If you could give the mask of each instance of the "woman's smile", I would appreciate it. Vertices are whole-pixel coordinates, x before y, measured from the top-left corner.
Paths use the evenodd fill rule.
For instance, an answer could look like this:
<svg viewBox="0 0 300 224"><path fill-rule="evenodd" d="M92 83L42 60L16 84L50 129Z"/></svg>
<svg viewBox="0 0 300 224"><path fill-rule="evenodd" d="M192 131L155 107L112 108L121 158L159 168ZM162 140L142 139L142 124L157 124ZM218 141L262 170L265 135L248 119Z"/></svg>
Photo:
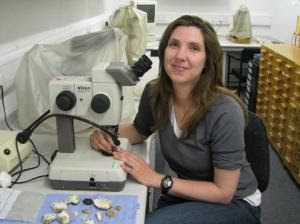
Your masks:
<svg viewBox="0 0 300 224"><path fill-rule="evenodd" d="M172 67L175 71L179 71L179 72L188 70L189 68L186 66L174 64L173 63Z"/></svg>

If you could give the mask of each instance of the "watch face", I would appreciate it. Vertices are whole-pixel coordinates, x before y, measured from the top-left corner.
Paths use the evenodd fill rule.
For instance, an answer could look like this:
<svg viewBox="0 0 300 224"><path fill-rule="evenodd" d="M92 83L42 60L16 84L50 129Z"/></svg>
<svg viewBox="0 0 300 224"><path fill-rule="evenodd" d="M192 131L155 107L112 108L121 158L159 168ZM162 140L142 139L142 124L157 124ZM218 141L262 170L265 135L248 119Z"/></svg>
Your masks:
<svg viewBox="0 0 300 224"><path fill-rule="evenodd" d="M172 186L172 182L170 178L166 177L162 182L163 188L170 188Z"/></svg>
<svg viewBox="0 0 300 224"><path fill-rule="evenodd" d="M170 190L173 184L173 181L171 176L168 175L164 177L161 182L161 191L163 194L167 194L169 190Z"/></svg>

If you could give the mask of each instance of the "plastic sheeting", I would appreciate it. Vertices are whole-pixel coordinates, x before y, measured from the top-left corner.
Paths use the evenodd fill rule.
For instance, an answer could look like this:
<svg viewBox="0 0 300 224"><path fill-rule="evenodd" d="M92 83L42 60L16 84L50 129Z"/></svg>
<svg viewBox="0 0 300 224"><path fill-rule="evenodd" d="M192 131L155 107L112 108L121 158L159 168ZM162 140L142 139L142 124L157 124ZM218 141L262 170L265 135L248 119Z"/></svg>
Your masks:
<svg viewBox="0 0 300 224"><path fill-rule="evenodd" d="M26 128L41 115L50 108L49 101L49 95L48 84L51 79L56 76L82 76L91 75L92 69L98 62L110 62L114 61L127 62L125 48L127 41L127 36L119 29L110 29L106 31L91 33L69 39L59 44L47 45L36 45L25 54L17 71L16 78L16 91L18 106L17 112L19 124L21 128ZM132 92L132 87L122 87L123 95L128 96L123 99L122 120L129 120L134 112ZM56 130L55 118L51 118L42 123L42 125L37 129L41 132L52 132ZM80 131L89 127L87 124L75 121L74 123L76 131Z"/></svg>
<svg viewBox="0 0 300 224"><path fill-rule="evenodd" d="M144 53L146 49L147 41L147 15L146 13L131 6L125 6L118 9L113 16L109 24L109 27L114 28L120 28L128 37L126 48L126 52L129 65L133 65Z"/></svg>
<svg viewBox="0 0 300 224"><path fill-rule="evenodd" d="M252 30L249 11L247 7L243 5L241 5L233 17L233 21L230 27L230 35L238 39L241 39L252 38Z"/></svg>

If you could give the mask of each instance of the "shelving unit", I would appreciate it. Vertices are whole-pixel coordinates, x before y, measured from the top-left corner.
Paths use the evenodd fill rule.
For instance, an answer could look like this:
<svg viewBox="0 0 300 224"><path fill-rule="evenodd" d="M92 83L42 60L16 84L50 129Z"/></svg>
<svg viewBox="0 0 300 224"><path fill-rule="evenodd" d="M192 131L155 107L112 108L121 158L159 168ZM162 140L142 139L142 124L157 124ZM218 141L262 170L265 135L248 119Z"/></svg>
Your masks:
<svg viewBox="0 0 300 224"><path fill-rule="evenodd" d="M267 129L269 139L276 150L282 159L283 162L299 185L300 183L300 48L293 45L279 44L267 44L262 46L261 51L261 55L259 69L259 77L256 110L258 114L262 119Z"/></svg>

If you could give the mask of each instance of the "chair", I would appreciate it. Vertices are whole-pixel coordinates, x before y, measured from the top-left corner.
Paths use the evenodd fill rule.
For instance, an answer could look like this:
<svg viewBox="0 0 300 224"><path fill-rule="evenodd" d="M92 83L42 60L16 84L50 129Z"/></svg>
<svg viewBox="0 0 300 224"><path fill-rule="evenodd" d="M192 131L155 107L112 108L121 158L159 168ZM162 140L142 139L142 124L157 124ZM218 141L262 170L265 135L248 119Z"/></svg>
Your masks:
<svg viewBox="0 0 300 224"><path fill-rule="evenodd" d="M254 112L249 111L249 121L244 133L246 157L249 162L258 182L258 188L261 192L265 191L268 185L269 181L270 169L269 148L267 134L266 130L264 125L258 116Z"/></svg>
<svg viewBox="0 0 300 224"><path fill-rule="evenodd" d="M247 67L247 63L246 65L244 64L249 62L248 61L252 59L255 53L259 53L259 49L246 49L246 48L241 51L237 52L231 52L227 54L228 59L227 60L227 87L231 86L230 85L230 76L233 75L238 79L238 95L240 95L242 90L242 83L246 83L248 70ZM239 62L238 67L234 67L231 62L233 62L235 61Z"/></svg>

